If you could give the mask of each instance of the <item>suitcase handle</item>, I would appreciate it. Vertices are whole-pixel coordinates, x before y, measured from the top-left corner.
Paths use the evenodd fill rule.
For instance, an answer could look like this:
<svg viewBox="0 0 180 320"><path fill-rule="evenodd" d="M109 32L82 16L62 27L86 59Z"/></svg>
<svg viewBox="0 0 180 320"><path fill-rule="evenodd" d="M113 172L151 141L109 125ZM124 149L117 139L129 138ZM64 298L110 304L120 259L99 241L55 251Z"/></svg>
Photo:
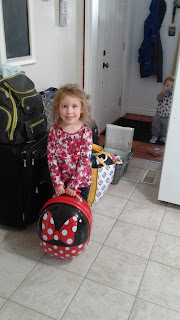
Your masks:
<svg viewBox="0 0 180 320"><path fill-rule="evenodd" d="M78 199L81 197L79 196L81 192L81 190L77 189L76 193L74 197L76 197ZM60 197L61 195L57 195L56 193L51 197ZM65 194L61 194L63 195Z"/></svg>

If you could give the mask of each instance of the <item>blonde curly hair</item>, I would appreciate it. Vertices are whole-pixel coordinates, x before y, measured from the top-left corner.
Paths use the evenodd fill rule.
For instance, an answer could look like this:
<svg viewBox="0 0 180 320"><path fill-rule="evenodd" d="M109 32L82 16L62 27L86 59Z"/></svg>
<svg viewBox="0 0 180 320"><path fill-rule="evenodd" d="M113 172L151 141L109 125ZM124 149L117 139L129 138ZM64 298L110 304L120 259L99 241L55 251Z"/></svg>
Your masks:
<svg viewBox="0 0 180 320"><path fill-rule="evenodd" d="M91 109L89 104L88 101L90 99L90 95L87 95L84 91L84 90L80 88L77 84L67 84L63 86L56 92L54 100L52 107L52 117L54 122L56 122L56 123L61 121L59 113L59 106L61 102L65 97L65 96L69 96L77 98L81 103L82 112L80 118L80 120L84 123L88 125L91 123Z"/></svg>

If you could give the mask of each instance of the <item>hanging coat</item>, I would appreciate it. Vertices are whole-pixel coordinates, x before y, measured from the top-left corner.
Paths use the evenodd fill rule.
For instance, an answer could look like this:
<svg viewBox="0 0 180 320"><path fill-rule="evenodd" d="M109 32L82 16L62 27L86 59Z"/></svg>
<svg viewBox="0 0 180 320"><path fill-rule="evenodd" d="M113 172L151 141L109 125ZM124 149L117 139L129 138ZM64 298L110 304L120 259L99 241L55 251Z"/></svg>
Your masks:
<svg viewBox="0 0 180 320"><path fill-rule="evenodd" d="M162 83L162 70L163 54L159 30L165 14L166 8L166 2L163 0L152 0L150 7L150 13L145 21L144 26L144 39L138 52L139 52L138 62L140 63L140 72L141 78L148 77L154 74L157 74L157 81Z"/></svg>
<svg viewBox="0 0 180 320"><path fill-rule="evenodd" d="M160 30L166 11L166 2L163 0L159 0L158 3L157 7L158 21L159 21L158 28L157 38L155 42L153 43L152 48L152 60L154 67L155 73L157 76L157 82L163 82L163 52L160 35Z"/></svg>

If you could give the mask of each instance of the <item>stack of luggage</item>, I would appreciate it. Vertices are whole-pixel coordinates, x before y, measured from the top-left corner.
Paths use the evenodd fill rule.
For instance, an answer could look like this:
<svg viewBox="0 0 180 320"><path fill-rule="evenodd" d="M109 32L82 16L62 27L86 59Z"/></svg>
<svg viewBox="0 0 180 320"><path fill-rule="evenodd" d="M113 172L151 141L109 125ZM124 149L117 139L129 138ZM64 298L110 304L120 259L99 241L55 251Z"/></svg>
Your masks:
<svg viewBox="0 0 180 320"><path fill-rule="evenodd" d="M23 73L18 73L14 75L6 78L0 78L0 154L1 152L0 163L1 191L1 201L0 224L18 227L24 227L37 219L39 211L44 203L52 196L53 192L47 164L46 152L47 138L47 118L45 114L45 107L41 95L35 90L34 83Z"/></svg>

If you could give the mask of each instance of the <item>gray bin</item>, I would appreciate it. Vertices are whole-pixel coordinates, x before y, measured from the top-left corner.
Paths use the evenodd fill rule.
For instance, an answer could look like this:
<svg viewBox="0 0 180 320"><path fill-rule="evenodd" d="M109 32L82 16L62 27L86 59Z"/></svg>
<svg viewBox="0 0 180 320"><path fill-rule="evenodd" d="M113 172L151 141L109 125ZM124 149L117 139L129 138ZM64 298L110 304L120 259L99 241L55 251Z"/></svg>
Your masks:
<svg viewBox="0 0 180 320"><path fill-rule="evenodd" d="M118 125L107 124L106 127L106 133L105 140L104 151L109 153L112 155L119 155L123 162L122 164L117 164L115 168L114 178L113 179L112 184L117 184L126 171L128 167L129 161L133 153L132 145L134 132L134 128L117 126Z"/></svg>

